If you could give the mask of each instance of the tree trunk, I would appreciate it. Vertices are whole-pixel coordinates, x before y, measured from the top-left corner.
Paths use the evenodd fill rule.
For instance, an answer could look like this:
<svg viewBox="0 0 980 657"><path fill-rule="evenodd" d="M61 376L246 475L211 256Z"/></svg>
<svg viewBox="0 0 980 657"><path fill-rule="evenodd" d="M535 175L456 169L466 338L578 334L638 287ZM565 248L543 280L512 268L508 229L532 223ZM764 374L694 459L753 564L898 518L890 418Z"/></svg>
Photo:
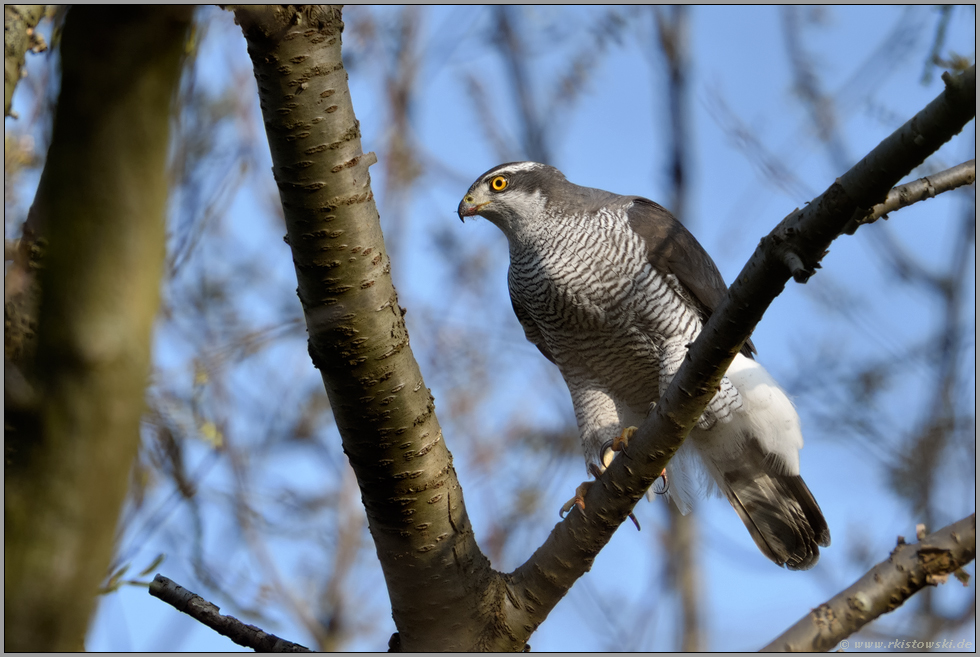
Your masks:
<svg viewBox="0 0 980 657"><path fill-rule="evenodd" d="M112 556L115 530L139 440L139 425L150 359L151 328L157 311L165 242L164 221L168 184L166 173L170 110L192 8L77 7L68 12L62 45L62 84L49 152L34 207L48 241L41 278L42 294L34 371L37 395L33 407L8 421L5 433L5 649L11 651L61 651L82 649L97 590Z"/></svg>
<svg viewBox="0 0 980 657"><path fill-rule="evenodd" d="M322 375L347 456L356 476L386 582L403 651L468 650L493 647L497 633L485 620L500 588L487 585L500 580L476 545L451 459L434 412L434 401L415 362L394 287L367 168L377 160L372 152L364 155L341 57L342 22L339 7L244 7L236 10L253 65L280 195L307 325L311 358Z"/></svg>

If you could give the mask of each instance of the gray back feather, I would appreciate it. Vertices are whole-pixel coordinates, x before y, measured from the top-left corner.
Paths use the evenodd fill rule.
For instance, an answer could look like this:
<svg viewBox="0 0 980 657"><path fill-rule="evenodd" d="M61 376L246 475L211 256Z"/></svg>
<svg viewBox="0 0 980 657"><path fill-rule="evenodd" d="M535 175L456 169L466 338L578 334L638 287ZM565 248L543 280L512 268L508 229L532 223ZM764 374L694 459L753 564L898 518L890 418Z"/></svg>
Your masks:
<svg viewBox="0 0 980 657"><path fill-rule="evenodd" d="M627 210L631 228L645 240L648 260L658 271L673 274L690 293L695 306L705 323L727 294L728 288L716 265L694 236L668 211L657 203L641 197L627 197L631 204ZM741 352L750 359L756 350L750 338L743 346Z"/></svg>

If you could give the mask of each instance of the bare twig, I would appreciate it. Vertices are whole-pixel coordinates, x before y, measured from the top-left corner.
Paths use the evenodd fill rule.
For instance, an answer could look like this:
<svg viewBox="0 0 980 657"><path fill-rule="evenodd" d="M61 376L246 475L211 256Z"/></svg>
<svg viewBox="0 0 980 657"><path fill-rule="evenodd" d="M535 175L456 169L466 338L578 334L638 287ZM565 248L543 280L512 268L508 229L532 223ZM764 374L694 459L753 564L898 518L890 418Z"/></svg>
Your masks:
<svg viewBox="0 0 980 657"><path fill-rule="evenodd" d="M848 160L846 149L839 127L839 122L833 98L823 91L819 75L820 68L811 54L806 51L804 44L802 8L796 6L786 6L782 10L784 40L794 81L794 90L808 112L816 130L818 139L826 146L831 156L831 161L843 168Z"/></svg>
<svg viewBox="0 0 980 657"><path fill-rule="evenodd" d="M876 618L895 609L924 587L945 583L949 575L956 572L975 558L975 513L924 538L917 544L908 544L900 537L896 548L887 559L876 566L854 584L814 610L764 648L763 651L825 651Z"/></svg>
<svg viewBox="0 0 980 657"><path fill-rule="evenodd" d="M932 47L924 65L923 74L921 78L921 84L925 85L931 82L935 67L940 66L942 61L941 54L946 42L947 31L952 14L953 9L953 5L944 5L937 7L940 14L935 33Z"/></svg>
<svg viewBox="0 0 980 657"><path fill-rule="evenodd" d="M668 164L672 186L672 193L669 208L681 222L689 225L690 219L686 208L689 134L688 123L690 119L688 80L685 72L690 71L689 12L686 7L674 7L669 14L661 7L656 7L653 15L668 76L667 91L670 124L666 138L670 152Z"/></svg>
<svg viewBox="0 0 980 657"><path fill-rule="evenodd" d="M852 220L845 229L846 233L853 234L860 225L872 223L892 212L965 185L973 184L976 178L974 158L957 166L897 187L891 190L883 202L875 205L867 215L856 220Z"/></svg>
<svg viewBox="0 0 980 657"><path fill-rule="evenodd" d="M478 77L472 73L467 73L463 79L467 95L470 100L478 122L482 129L487 141L492 148L497 159L504 162L515 159L513 154L520 151L519 147L515 147L502 131L485 87Z"/></svg>
<svg viewBox="0 0 980 657"><path fill-rule="evenodd" d="M219 607L161 575L157 574L149 587L149 593L219 633L227 637L239 645L263 652L312 652L308 648L267 633L255 626L246 624L233 617L220 614Z"/></svg>
<svg viewBox="0 0 980 657"><path fill-rule="evenodd" d="M523 134L522 139L522 146L528 158L535 161L547 163L551 161L545 133L546 127L535 108L535 99L525 63L524 49L518 30L519 22L514 15L514 7L498 6L495 13L497 34L495 43L506 62L511 84L519 103Z"/></svg>

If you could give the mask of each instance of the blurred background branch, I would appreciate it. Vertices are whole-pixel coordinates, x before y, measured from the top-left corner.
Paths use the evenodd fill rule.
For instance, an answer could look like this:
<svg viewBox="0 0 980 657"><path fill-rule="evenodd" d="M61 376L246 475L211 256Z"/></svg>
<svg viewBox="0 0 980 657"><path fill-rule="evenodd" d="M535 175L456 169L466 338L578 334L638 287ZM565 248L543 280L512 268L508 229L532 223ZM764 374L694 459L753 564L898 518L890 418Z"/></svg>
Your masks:
<svg viewBox="0 0 980 657"><path fill-rule="evenodd" d="M366 149L379 152L372 176L412 345L453 450L477 538L496 568L510 571L548 534L559 507L583 476L578 434L561 377L524 338L506 296L506 244L486 221L460 225L454 211L460 195L477 174L501 162L532 158L557 165L575 182L655 199L678 213L714 257L729 282L767 227L829 183L940 89L939 73L972 63L975 16L971 7L656 8L628 7L351 7L345 8L344 59ZM142 570L164 553L167 574L250 622L320 650L383 649L394 628L376 555L322 384L311 366L281 210L246 48L229 14L199 8L185 51L169 150L167 249L149 390L113 561L102 575ZM534 650L754 649L874 565L902 527L944 525L975 510L975 372L964 364L975 360L975 186L968 185L869 226L835 245L823 270L806 285L782 295L754 336L760 359L794 395L805 426L804 472L831 523L835 542L810 573L784 573L757 558L723 500L708 500L681 521L659 501L636 509L644 532L621 531L531 641ZM5 302L40 268L45 249L27 216L49 145L61 51L28 58L5 132L5 263ZM102 597L85 646L91 649L225 648L173 615L141 606L146 593L124 584ZM936 587L862 630L863 636L973 637L975 591ZM975 135L963 134L919 168L919 179L975 157ZM32 399L34 385L10 383L5 366L5 417ZM5 344L38 328L13 311L5 314ZM41 22L37 30L53 46L63 13Z"/></svg>

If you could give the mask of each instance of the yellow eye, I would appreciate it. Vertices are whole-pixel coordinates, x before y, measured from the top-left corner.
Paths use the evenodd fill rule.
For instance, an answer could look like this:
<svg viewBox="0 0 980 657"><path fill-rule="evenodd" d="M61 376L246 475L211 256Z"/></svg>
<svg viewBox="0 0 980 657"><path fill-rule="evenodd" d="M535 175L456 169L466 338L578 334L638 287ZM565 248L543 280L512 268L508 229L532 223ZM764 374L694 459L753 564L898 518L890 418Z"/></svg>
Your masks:
<svg viewBox="0 0 980 657"><path fill-rule="evenodd" d="M506 179L502 176L496 176L490 181L490 185L493 190L498 192L503 191L507 187L508 183Z"/></svg>

